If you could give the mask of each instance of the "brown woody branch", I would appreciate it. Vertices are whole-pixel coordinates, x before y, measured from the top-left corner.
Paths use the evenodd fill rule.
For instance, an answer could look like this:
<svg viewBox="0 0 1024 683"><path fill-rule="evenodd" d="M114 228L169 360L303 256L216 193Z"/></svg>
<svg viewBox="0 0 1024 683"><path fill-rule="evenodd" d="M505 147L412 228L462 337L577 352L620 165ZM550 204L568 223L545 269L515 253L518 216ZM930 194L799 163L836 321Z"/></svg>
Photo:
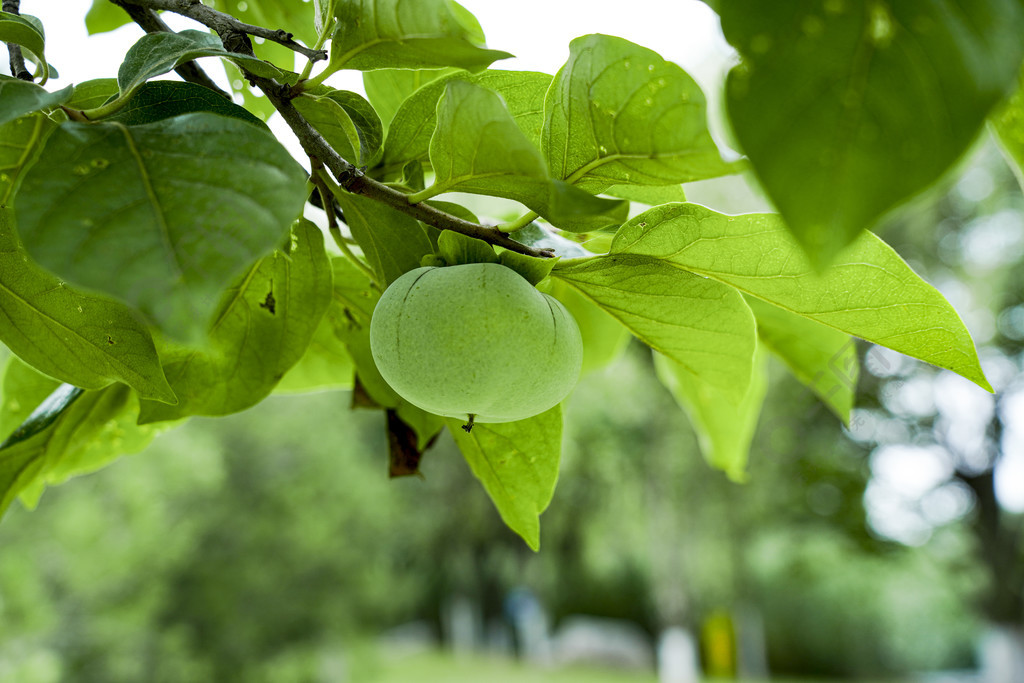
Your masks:
<svg viewBox="0 0 1024 683"><path fill-rule="evenodd" d="M292 34L282 29L270 29L241 22L232 16L204 5L198 0L111 0L121 6L132 5L158 11L160 10L169 11L192 19L212 29L224 38L226 34L245 34L265 39L282 45L302 55L311 61L327 60L327 52L306 47L295 41Z"/></svg>
<svg viewBox="0 0 1024 683"><path fill-rule="evenodd" d="M33 81L33 77L26 67L24 57L22 53L21 46L15 43L6 43L7 48L9 55L9 63L12 76L21 80L29 81ZM2 5L2 11L17 15L20 15L20 0L3 0Z"/></svg>
<svg viewBox="0 0 1024 683"><path fill-rule="evenodd" d="M292 104L293 94L290 86L280 84L276 80L258 76L246 70L245 77L263 92L295 134L306 155L321 162L338 181L339 186L348 191L380 202L436 228L458 232L516 252L535 257L554 257L554 250L533 248L516 241L495 227L483 225L464 220L423 203L410 204L407 194L366 176L363 171L341 157ZM216 31L227 50L253 56L249 35L268 37L268 33L279 33L241 23L229 15L211 9L194 0L110 0L123 7L127 4L152 11L162 9L193 18Z"/></svg>

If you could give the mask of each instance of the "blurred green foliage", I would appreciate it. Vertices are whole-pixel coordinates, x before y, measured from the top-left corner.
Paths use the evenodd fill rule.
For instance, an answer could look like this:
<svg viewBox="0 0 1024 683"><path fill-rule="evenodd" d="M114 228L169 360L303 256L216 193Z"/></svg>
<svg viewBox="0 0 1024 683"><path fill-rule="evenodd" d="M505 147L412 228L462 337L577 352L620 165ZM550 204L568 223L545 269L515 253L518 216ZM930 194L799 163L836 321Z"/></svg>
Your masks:
<svg viewBox="0 0 1024 683"><path fill-rule="evenodd" d="M557 620L568 614L584 613L636 620L653 635L665 624L697 625L713 610L755 606L766 622L770 659L777 670L811 674L871 674L967 664L973 631L964 596L971 594L970 566L957 577L946 570L959 563L960 533L949 528L947 552L907 548L879 541L866 533L860 497L868 475L860 447L837 437L835 422L823 407L782 372L759 429L749 484L738 486L703 464L691 431L651 370L649 352L634 344L620 362L585 379L571 398L561 484L545 519L541 553L533 554L503 523L447 437L423 459L423 477L388 481L383 427L377 414L349 411L347 391L273 398L231 419L193 421L158 437L146 454L125 458L107 470L48 491L32 514L16 506L0 528L0 681L296 681L373 679L387 672L365 639L412 618L439 625L443 602L457 592L478 601L486 618L500 618L505 592L524 583L535 591ZM809 492L826 485L833 495L826 508Z"/></svg>

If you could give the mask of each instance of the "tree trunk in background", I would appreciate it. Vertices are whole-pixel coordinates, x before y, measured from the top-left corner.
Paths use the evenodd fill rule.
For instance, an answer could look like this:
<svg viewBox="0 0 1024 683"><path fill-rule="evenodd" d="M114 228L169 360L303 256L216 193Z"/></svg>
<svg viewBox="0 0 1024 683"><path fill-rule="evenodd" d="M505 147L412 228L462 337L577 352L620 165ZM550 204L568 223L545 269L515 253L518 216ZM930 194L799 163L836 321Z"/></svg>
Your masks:
<svg viewBox="0 0 1024 683"><path fill-rule="evenodd" d="M1024 679L1024 564L1021 557L1021 516L1008 514L1000 507L995 491L994 466L984 472L976 474L958 472L957 476L973 490L976 504L975 517L971 527L977 542L979 554L989 574L989 584L983 597L982 611L989 624L980 644L979 652L982 680L986 683L1021 683Z"/></svg>

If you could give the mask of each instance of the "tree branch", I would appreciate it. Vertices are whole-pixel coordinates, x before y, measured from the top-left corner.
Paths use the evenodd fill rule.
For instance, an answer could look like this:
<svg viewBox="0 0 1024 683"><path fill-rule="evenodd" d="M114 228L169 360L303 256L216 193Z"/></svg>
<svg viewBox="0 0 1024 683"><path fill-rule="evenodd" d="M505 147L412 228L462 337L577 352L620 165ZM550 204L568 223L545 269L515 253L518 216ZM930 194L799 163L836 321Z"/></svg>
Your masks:
<svg viewBox="0 0 1024 683"><path fill-rule="evenodd" d="M246 78L263 92L295 134L307 156L319 160L331 173L344 190L378 201L439 229L458 232L515 252L535 257L554 257L554 251L550 249L535 249L514 240L495 227L469 222L423 203L410 204L407 194L366 176L362 171L341 157L292 104L293 95L290 86L280 84L276 80L259 76L243 70ZM207 8L196 0L110 0L120 6L131 5L151 12L161 9L181 14L200 21L217 32L227 50L254 57L247 35L262 35L247 29L258 29L239 22L229 15ZM259 29L263 33L275 33L266 29Z"/></svg>
<svg viewBox="0 0 1024 683"><path fill-rule="evenodd" d="M109 0L114 4L124 10L135 23L148 33L170 32L171 30L155 11L129 2L125 0ZM213 90L226 98L231 99L230 94L221 89L194 60L183 63L173 70L184 80Z"/></svg>
<svg viewBox="0 0 1024 683"><path fill-rule="evenodd" d="M22 53L21 46L15 43L6 43L7 49L9 53L9 61L11 73L15 78L31 82L33 77L26 67L25 61ZM2 11L17 15L20 15L20 0L3 0L2 5Z"/></svg>
<svg viewBox="0 0 1024 683"><path fill-rule="evenodd" d="M326 50L315 50L302 45L294 40L292 34L282 29L270 29L241 22L232 16L201 4L200 0L111 0L122 6L126 4L149 8L151 10L166 10L190 18L212 29L223 38L230 33L242 33L265 39L282 45L302 55L313 62L328 59Z"/></svg>

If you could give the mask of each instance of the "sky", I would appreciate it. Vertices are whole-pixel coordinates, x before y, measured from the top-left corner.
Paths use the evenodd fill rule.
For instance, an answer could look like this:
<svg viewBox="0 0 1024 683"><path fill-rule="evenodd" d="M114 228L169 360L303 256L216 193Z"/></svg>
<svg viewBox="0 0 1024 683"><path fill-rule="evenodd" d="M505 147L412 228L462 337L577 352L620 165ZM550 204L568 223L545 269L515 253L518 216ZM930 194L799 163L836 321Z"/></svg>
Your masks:
<svg viewBox="0 0 1024 683"><path fill-rule="evenodd" d="M725 73L737 59L723 38L716 14L699 0L517 0L515 4L486 0L460 0L476 16L487 34L488 46L517 54L516 58L495 63L496 68L555 72L567 57L570 40L589 33L604 33L622 37L650 48L683 67L700 84L708 99L711 130L720 143L724 141L720 92ZM873 525L879 533L911 544L925 541L930 527L966 511L963 492L947 485L950 463L941 449L875 440L873 430L883 429L874 415L859 412L849 433L854 439L878 443L871 459L874 480L866 498ZM133 24L111 33L88 37L83 20L92 0L22 0L22 12L40 17L47 31L47 56L61 76L47 85L52 89L94 78L115 76L124 53L141 35ZM925 383L909 381L899 386L900 396L893 399L910 406L939 404L940 414L948 411L953 417L983 413L992 402L988 395L962 379L947 373ZM1007 459L999 474L999 492L1008 508L1024 512L1024 388L1003 404L1015 426L1004 436ZM756 190L747 189L729 203L733 211L763 211L768 207ZM360 75L345 71L328 81L333 86L362 92ZM717 197L715 181L686 187L691 200ZM962 192L975 194L985 188L977 173L969 171L960 182ZM955 421L952 433L976 438L980 426L964 420ZM201 28L189 20L164 15L173 29ZM994 250L986 243L962 245L984 257L1007 249ZM971 311L970 301L957 301L955 287L950 291L940 286L959 311ZM226 83L216 59L201 61L210 75ZM283 141L291 141L290 131L272 121L271 126ZM984 316L974 323L969 314L964 316L973 332L981 332ZM950 396L962 397L951 405ZM289 143L294 154L298 144ZM986 226L989 233L999 227Z"/></svg>

